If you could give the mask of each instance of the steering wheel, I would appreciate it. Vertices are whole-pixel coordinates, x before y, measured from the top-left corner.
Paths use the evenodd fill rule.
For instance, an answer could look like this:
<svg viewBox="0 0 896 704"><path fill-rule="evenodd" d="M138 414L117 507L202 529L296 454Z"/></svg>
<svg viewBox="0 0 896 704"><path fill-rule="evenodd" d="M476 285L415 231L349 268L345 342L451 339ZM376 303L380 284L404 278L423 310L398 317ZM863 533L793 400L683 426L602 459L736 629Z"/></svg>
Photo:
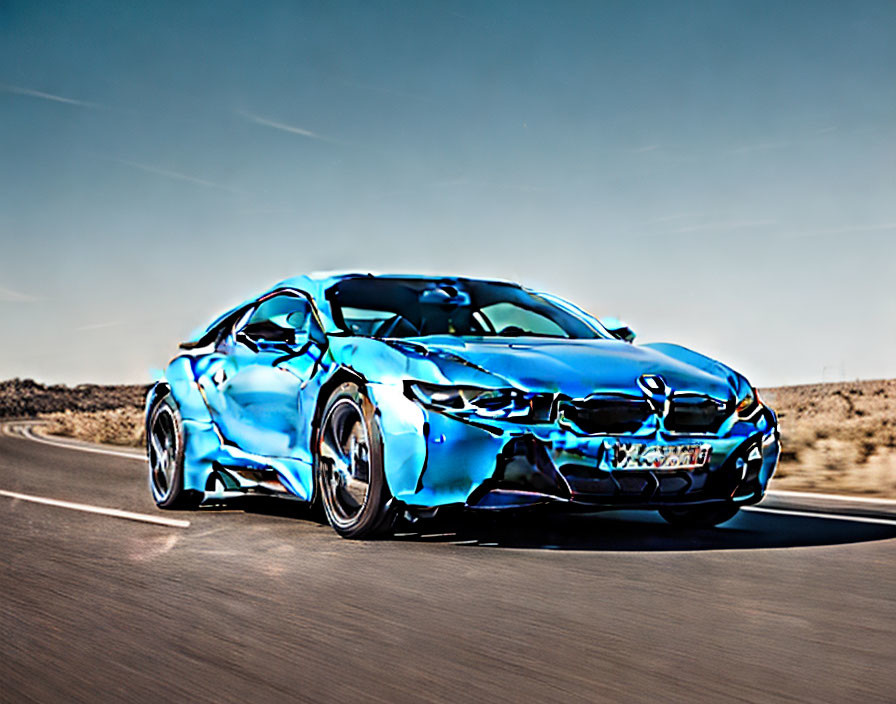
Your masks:
<svg viewBox="0 0 896 704"><path fill-rule="evenodd" d="M373 332L373 336L378 338L387 337L412 337L420 334L418 329L408 320L399 314L397 314L379 324Z"/></svg>

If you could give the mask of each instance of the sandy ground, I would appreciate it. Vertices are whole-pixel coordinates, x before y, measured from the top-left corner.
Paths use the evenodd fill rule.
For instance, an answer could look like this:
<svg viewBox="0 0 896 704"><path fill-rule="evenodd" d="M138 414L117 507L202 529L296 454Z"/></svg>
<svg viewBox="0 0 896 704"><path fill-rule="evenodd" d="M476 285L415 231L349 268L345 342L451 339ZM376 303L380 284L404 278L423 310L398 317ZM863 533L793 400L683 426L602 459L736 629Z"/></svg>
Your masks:
<svg viewBox="0 0 896 704"><path fill-rule="evenodd" d="M39 415L48 422L42 431L46 434L63 436L100 443L145 448L145 434L143 410L128 407L115 409L95 411L65 411Z"/></svg>
<svg viewBox="0 0 896 704"><path fill-rule="evenodd" d="M778 412L781 425L783 450L780 467L772 482L772 488L889 497L896 497L896 383L896 379L780 387L761 390L763 400ZM73 388L58 386L47 387L28 380L0 381L0 417L39 415L48 421L47 433L105 443L141 447L145 445L142 406L146 387L81 385Z"/></svg>
<svg viewBox="0 0 896 704"><path fill-rule="evenodd" d="M781 462L772 484L772 488L896 497L896 380L877 380L782 387L760 391L763 400L778 411L781 426L783 451Z"/></svg>

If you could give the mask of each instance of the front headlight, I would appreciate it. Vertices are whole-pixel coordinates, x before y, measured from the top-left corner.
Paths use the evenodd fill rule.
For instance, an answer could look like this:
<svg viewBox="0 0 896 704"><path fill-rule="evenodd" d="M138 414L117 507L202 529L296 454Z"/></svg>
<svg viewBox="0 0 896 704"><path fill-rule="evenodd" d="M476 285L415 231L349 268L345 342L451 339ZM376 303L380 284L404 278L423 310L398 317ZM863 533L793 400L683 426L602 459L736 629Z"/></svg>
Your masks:
<svg viewBox="0 0 896 704"><path fill-rule="evenodd" d="M737 414L740 419L747 419L753 416L761 406L761 400L757 391L752 386L748 386L748 390L744 396L738 400L736 408Z"/></svg>
<svg viewBox="0 0 896 704"><path fill-rule="evenodd" d="M493 419L524 418L530 415L533 407L532 402L537 394L529 394L513 388L497 389L489 389L467 386L446 386L417 382L407 382L405 386L407 395L426 406L460 415L472 415Z"/></svg>

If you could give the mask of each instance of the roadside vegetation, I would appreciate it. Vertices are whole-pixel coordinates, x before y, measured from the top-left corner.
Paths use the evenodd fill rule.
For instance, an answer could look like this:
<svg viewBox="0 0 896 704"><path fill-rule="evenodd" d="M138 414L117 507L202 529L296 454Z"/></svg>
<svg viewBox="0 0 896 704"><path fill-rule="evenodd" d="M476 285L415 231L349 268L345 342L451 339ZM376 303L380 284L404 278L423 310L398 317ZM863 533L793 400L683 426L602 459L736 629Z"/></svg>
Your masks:
<svg viewBox="0 0 896 704"><path fill-rule="evenodd" d="M38 431L44 434L61 436L106 444L144 448L145 444L145 433L142 410L129 407L96 411L64 411L40 415L47 423Z"/></svg>
<svg viewBox="0 0 896 704"><path fill-rule="evenodd" d="M41 432L94 442L141 447L144 445L143 417L143 404L149 385L106 385L84 384L72 387L61 385L45 385L30 379L13 379L0 382L0 418L31 418L38 417L47 421Z"/></svg>
<svg viewBox="0 0 896 704"><path fill-rule="evenodd" d="M781 462L773 483L773 488L793 490L896 496L896 380L877 380L782 387L760 391L764 400L778 412L781 426L783 451Z"/></svg>

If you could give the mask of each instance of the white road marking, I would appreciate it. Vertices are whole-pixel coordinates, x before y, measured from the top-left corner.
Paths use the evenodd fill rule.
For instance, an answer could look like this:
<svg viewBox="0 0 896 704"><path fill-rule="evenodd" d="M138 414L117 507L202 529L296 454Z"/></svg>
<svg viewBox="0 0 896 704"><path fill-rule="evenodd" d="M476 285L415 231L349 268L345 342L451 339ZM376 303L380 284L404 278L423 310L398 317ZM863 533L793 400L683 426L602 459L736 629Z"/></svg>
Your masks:
<svg viewBox="0 0 896 704"><path fill-rule="evenodd" d="M104 448L52 440L34 434L30 426L19 426L22 436L34 441L49 445L63 448L108 455L143 461L147 460L145 454L106 449Z"/></svg>
<svg viewBox="0 0 896 704"><path fill-rule="evenodd" d="M773 496L779 496L783 498L807 498L825 500L830 500L880 504L896 505L896 500L861 496L828 494L821 493L777 490L769 490L766 495Z"/></svg>
<svg viewBox="0 0 896 704"><path fill-rule="evenodd" d="M807 518L813 518L844 521L896 526L896 519L877 518L844 514L811 512L807 511L767 508L759 506L751 506L749 507L743 507L742 510L752 512L757 512L793 516Z"/></svg>
<svg viewBox="0 0 896 704"><path fill-rule="evenodd" d="M190 522L186 520L168 518L110 508L100 507L19 493L4 490L0 490L0 496L57 507L104 515L117 518L180 528L186 528L190 526Z"/></svg>

